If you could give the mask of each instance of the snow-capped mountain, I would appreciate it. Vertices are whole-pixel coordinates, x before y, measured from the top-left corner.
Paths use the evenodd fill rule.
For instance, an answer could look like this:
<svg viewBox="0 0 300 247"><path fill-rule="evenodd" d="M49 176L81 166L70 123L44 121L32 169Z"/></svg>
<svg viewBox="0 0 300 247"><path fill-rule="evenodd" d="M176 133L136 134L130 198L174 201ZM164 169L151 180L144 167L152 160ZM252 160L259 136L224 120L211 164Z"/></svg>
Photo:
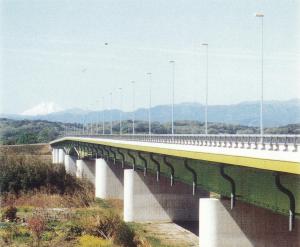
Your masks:
<svg viewBox="0 0 300 247"><path fill-rule="evenodd" d="M21 115L30 116L37 116L46 115L52 113L58 112L63 110L62 108L53 102L43 102L21 113Z"/></svg>
<svg viewBox="0 0 300 247"><path fill-rule="evenodd" d="M78 108L63 110L58 106L52 103L42 104L24 112L23 115L11 114L0 114L0 118L42 120L61 122L77 123L96 121L102 120L103 117L105 121L118 121L120 116L120 111L116 109L101 111L91 111ZM260 102L254 101L252 102L242 102L238 104L228 105L209 105L208 110L208 118L209 122L214 122L232 124L237 124L251 126L259 126L259 120ZM294 99L285 101L264 101L264 125L267 127L276 127L291 124L300 123L300 99ZM204 121L204 105L197 103L183 103L174 105L174 117L176 121L181 120L191 120ZM158 121L164 123L170 121L171 117L171 110L170 105L159 105L152 107L151 112L153 121ZM140 108L135 111L135 119L148 121L148 109ZM132 119L132 112L122 112L123 121Z"/></svg>

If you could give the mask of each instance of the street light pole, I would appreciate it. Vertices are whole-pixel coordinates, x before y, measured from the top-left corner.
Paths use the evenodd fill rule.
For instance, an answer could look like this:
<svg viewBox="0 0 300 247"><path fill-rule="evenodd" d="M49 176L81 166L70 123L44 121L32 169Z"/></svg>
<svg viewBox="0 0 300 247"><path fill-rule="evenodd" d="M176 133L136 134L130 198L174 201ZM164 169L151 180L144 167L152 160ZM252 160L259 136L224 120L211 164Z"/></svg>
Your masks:
<svg viewBox="0 0 300 247"><path fill-rule="evenodd" d="M120 110L119 121L120 135L122 135L122 100L123 102L122 88L119 88L120 94Z"/></svg>
<svg viewBox="0 0 300 247"><path fill-rule="evenodd" d="M113 134L112 121L112 92L110 92L110 134L112 135Z"/></svg>
<svg viewBox="0 0 300 247"><path fill-rule="evenodd" d="M152 74L153 73L149 72L147 74L149 77L149 107L148 114L149 128L148 126L149 130L149 135L151 135L151 100L152 96L151 94Z"/></svg>
<svg viewBox="0 0 300 247"><path fill-rule="evenodd" d="M260 129L261 141L263 141L264 130L263 127L263 104L264 98L263 100L264 88L264 81L263 83L264 75L264 70L263 72L264 66L264 58L263 54L264 48L263 44L264 44L263 40L264 36L263 29L263 20L264 14L262 13L256 13L255 16L261 19L261 91L260 108Z"/></svg>
<svg viewBox="0 0 300 247"><path fill-rule="evenodd" d="M105 132L105 117L104 119L105 106L104 97L102 97L102 133L104 136Z"/></svg>
<svg viewBox="0 0 300 247"><path fill-rule="evenodd" d="M133 107L132 112L133 110L132 126L132 133L134 136L135 132L135 111L134 113L135 107L135 81L131 81L132 87L132 102L133 106L131 107Z"/></svg>
<svg viewBox="0 0 300 247"><path fill-rule="evenodd" d="M168 62L172 65L172 82L171 93L172 97L171 114L171 134L174 135L174 100L175 92L174 94L175 90L174 88L175 86L175 62L176 61L172 60Z"/></svg>
<svg viewBox="0 0 300 247"><path fill-rule="evenodd" d="M207 136L208 132L208 44L206 43L201 44L206 47L206 79L205 94L206 92L205 99L205 133Z"/></svg>
<svg viewBox="0 0 300 247"><path fill-rule="evenodd" d="M100 113L98 110L97 114L97 118L96 131L97 136L99 133L100 117ZM98 108L98 105L100 102L99 98L96 102L96 108Z"/></svg>

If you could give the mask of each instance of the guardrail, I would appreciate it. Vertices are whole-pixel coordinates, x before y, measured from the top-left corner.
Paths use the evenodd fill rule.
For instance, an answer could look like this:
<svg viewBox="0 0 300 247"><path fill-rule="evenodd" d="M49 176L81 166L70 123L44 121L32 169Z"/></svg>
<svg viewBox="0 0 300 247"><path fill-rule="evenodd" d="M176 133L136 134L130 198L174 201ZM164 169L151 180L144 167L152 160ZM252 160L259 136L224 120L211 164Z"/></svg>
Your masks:
<svg viewBox="0 0 300 247"><path fill-rule="evenodd" d="M200 134L196 135L190 134L191 135L181 134L172 135L162 134L158 135L140 134L134 134L136 135L128 134L121 135L109 134L103 135L72 135L72 136L101 138L118 140L135 141L145 142L162 143L172 144L191 145L201 146L218 147L235 148L256 149L274 151L290 151L297 152L299 149L300 139L300 135L263 135L265 136L257 135L230 135L226 134L214 135L206 135Z"/></svg>

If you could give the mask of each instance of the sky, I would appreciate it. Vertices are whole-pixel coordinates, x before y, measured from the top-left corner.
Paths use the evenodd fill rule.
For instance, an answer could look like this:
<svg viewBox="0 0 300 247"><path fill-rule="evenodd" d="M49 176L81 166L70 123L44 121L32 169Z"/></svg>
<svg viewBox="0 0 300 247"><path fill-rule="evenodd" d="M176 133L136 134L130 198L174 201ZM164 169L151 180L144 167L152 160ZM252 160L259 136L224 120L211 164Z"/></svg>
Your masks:
<svg viewBox="0 0 300 247"><path fill-rule="evenodd" d="M146 72L152 72L152 105L171 104L172 65L168 62L175 59L175 103L186 102L205 102L206 50L201 44L208 43L208 103L212 105L219 104L233 104L245 101L251 101L260 99L260 85L261 19L255 17L254 12L264 12L264 100L286 100L299 97L300 87L300 27L299 23L300 9L300 1L284 0L200 0L28 0L0 0L1 17L0 42L0 64L1 98L0 113L20 113L43 102L53 102L64 109L77 108L96 110L110 107L110 92L112 92L112 107L128 111L133 109L132 97L133 93L131 81L135 81L135 108L148 107L149 101L149 77ZM122 88L123 100L122 105L118 88Z"/></svg>

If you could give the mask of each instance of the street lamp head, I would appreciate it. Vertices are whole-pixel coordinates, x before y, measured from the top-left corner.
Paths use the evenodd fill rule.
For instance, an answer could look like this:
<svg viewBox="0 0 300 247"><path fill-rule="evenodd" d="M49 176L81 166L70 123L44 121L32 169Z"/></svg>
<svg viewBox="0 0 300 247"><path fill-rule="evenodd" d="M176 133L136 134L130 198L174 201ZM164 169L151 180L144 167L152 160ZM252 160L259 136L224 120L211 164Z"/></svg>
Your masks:
<svg viewBox="0 0 300 247"><path fill-rule="evenodd" d="M170 60L169 63L175 63L175 61L174 60Z"/></svg>
<svg viewBox="0 0 300 247"><path fill-rule="evenodd" d="M106 42L103 44L108 45L108 43Z"/></svg>
<svg viewBox="0 0 300 247"><path fill-rule="evenodd" d="M208 43L202 43L203 46L208 46Z"/></svg>
<svg viewBox="0 0 300 247"><path fill-rule="evenodd" d="M153 73L149 72L148 71L147 75L151 75Z"/></svg>
<svg viewBox="0 0 300 247"><path fill-rule="evenodd" d="M264 14L260 12L258 12L254 14L256 15L254 16L259 17L264 17Z"/></svg>

